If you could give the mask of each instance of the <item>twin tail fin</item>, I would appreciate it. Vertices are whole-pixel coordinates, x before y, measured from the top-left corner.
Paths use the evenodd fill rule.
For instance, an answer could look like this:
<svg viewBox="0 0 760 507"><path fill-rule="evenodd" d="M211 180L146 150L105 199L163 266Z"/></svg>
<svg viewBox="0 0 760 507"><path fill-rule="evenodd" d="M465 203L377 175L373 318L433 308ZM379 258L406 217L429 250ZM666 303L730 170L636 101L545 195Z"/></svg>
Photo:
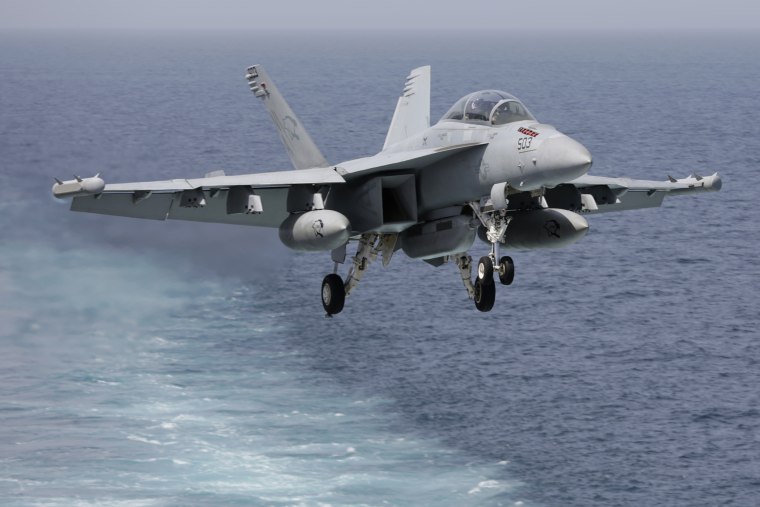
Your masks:
<svg viewBox="0 0 760 507"><path fill-rule="evenodd" d="M412 70L407 78L401 95L398 100L397 105L387 135L383 148L384 150L391 145L404 140L430 127L430 91L431 71L430 66L423 66Z"/></svg>
<svg viewBox="0 0 760 507"><path fill-rule="evenodd" d="M305 129L300 121L278 90L274 83L261 65L253 65L247 69L246 78L253 94L261 100L270 114L293 165L297 169L303 169L329 166L328 162Z"/></svg>

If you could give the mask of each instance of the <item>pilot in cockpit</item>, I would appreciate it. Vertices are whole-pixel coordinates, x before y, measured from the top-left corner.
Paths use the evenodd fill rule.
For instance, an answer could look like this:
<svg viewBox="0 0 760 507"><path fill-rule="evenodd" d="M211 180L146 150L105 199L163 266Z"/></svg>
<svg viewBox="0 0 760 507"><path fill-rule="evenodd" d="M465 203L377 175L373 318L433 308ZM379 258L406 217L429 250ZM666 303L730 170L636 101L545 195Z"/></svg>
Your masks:
<svg viewBox="0 0 760 507"><path fill-rule="evenodd" d="M491 118L491 124L496 125L500 125L516 121L527 120L534 119L521 104L514 100L505 100L496 107Z"/></svg>
<svg viewBox="0 0 760 507"><path fill-rule="evenodd" d="M477 97L471 100L466 106L464 119L467 120L489 121L489 117L492 109L496 105L497 101L489 100L485 98Z"/></svg>

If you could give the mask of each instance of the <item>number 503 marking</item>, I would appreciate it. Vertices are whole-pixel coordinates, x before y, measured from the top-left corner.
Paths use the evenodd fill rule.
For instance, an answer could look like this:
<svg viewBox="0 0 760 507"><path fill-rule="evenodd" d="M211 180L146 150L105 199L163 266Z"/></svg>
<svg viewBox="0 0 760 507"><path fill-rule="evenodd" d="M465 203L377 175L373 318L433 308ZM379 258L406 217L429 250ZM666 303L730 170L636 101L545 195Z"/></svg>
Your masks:
<svg viewBox="0 0 760 507"><path fill-rule="evenodd" d="M526 137L522 138L519 138L517 143L518 149L518 151L521 151L529 149L531 145L533 138L531 137Z"/></svg>

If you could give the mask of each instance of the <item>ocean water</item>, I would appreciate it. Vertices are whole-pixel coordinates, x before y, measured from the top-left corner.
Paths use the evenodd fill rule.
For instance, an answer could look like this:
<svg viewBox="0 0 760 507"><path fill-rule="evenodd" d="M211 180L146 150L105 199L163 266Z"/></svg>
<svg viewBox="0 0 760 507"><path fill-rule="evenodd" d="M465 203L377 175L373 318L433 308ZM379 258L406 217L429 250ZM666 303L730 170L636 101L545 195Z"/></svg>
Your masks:
<svg viewBox="0 0 760 507"><path fill-rule="evenodd" d="M446 34L276 33L253 30L249 33L6 33L0 35L0 406L0 504L9 506L350 505L699 506L760 504L760 358L758 193L753 184L760 162L758 37L754 34ZM433 64L432 116L435 120L461 95L482 88L502 88L520 97L537 117L582 141L594 155L593 174L653 179L719 170L725 180L722 192L667 199L662 208L590 217L591 230L583 240L563 250L515 252L516 284L500 291L491 314L476 312L451 265L435 268L397 255L389 267L373 265L341 315L325 320L319 300L320 279L332 268L326 255L291 253L277 243L276 231L175 222L153 222L73 213L49 195L53 179L102 172L106 181L120 182L190 176L222 168L229 174L290 168L266 112L251 95L243 77L246 65L263 63L329 160L338 162L380 150L405 75L416 65ZM487 247L476 242L471 253L478 257Z"/></svg>

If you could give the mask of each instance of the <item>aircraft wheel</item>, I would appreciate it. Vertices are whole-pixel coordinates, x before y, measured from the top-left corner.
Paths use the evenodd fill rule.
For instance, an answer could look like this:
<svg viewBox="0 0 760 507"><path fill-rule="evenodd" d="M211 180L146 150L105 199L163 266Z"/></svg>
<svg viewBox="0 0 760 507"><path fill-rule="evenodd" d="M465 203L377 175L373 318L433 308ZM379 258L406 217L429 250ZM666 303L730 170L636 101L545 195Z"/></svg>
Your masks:
<svg viewBox="0 0 760 507"><path fill-rule="evenodd" d="M487 312L492 309L495 301L495 285L492 281L490 284L483 283L478 277L474 284L474 297L476 308L482 312Z"/></svg>
<svg viewBox="0 0 760 507"><path fill-rule="evenodd" d="M329 274L323 279L321 295L323 307L328 315L336 314L341 312L344 306L345 300L345 287L343 281L339 275L332 273L334 274Z"/></svg>
<svg viewBox="0 0 760 507"><path fill-rule="evenodd" d="M493 262L489 256L485 256L480 258L477 269L477 279L483 283L487 285L493 285Z"/></svg>
<svg viewBox="0 0 760 507"><path fill-rule="evenodd" d="M514 276L514 264L512 258L508 256L502 256L499 262L498 273L500 282L504 285L509 285L513 282Z"/></svg>

